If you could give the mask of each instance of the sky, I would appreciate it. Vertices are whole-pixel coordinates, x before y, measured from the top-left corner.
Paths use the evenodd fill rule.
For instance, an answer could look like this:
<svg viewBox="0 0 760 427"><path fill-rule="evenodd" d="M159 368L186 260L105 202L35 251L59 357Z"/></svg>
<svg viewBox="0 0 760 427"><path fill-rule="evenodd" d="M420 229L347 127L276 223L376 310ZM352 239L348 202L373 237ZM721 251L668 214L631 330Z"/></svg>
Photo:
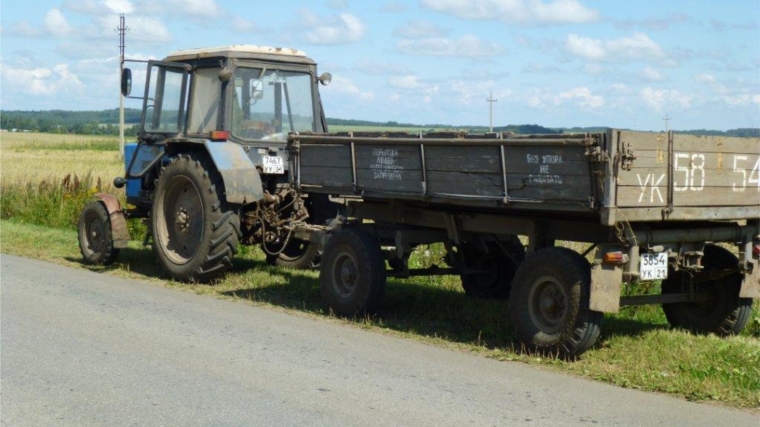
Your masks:
<svg viewBox="0 0 760 427"><path fill-rule="evenodd" d="M320 88L327 117L422 124L489 125L489 107L493 106L493 125L536 124L548 127L603 126L648 130L677 129L728 129L760 126L760 0L691 1L527 0L317 0L307 1L205 0L0 0L0 108L4 110L98 110L118 107L118 13L126 15L126 57L137 59L160 59L179 49L245 44L299 48L334 76L331 86ZM130 100L126 107L140 108Z"/></svg>

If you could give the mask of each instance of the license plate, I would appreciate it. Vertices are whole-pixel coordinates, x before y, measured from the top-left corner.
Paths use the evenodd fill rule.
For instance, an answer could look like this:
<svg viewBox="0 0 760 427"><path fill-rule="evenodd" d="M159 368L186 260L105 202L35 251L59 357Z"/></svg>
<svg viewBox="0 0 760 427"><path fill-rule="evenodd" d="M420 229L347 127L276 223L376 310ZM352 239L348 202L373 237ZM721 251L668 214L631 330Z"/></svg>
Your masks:
<svg viewBox="0 0 760 427"><path fill-rule="evenodd" d="M640 280L646 281L662 280L668 278L668 260L667 253L663 252L658 253L649 253L641 254L640 259Z"/></svg>
<svg viewBox="0 0 760 427"><path fill-rule="evenodd" d="M284 174L284 165L282 157L276 156L263 156L263 173L268 174Z"/></svg>

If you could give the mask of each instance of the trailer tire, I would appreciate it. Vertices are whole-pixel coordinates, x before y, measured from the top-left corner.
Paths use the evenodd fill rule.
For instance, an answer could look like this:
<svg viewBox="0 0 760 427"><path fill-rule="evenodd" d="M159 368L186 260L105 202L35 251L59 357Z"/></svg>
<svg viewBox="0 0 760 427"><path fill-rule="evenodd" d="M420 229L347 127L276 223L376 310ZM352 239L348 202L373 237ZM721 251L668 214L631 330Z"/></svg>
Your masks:
<svg viewBox="0 0 760 427"><path fill-rule="evenodd" d="M119 254L119 249L114 248L112 235L111 222L108 212L104 205L99 201L92 201L87 204L80 215L78 223L78 236L80 251L85 261L90 264L99 265L109 265L113 263Z"/></svg>
<svg viewBox="0 0 760 427"><path fill-rule="evenodd" d="M529 255L518 269L514 279L509 306L518 337L528 348L543 352L559 354L573 357L581 354L591 347L599 335L602 313L589 310L590 278L590 267L588 261L576 252L560 247L552 247L539 250Z"/></svg>
<svg viewBox="0 0 760 427"><path fill-rule="evenodd" d="M320 281L322 296L329 307L338 316L350 317L375 312L379 306L385 294L386 276L385 262L378 242L370 235L359 230L351 229L343 229L330 238L324 250L320 272Z"/></svg>
<svg viewBox="0 0 760 427"><path fill-rule="evenodd" d="M752 299L738 297L742 281L740 272L732 275L709 281L696 283L695 288L697 300L693 302L686 302L667 304L663 304L663 310L671 326L688 330L693 333L698 334L714 333L719 336L735 335L742 331L750 319L752 310ZM739 263L738 258L726 249L715 245L705 245L703 264L706 270L735 268ZM662 294L677 293L682 292L683 272L675 272L671 271L668 277L661 284Z"/></svg>
<svg viewBox="0 0 760 427"><path fill-rule="evenodd" d="M505 255L500 245L492 242L488 244L488 253L484 253L468 245L463 247L463 253L466 268L488 271L483 274L461 274L460 277L465 294L469 297L485 299L507 299L510 293L512 281L519 266L525 256L525 251L523 246L515 237L515 241L510 240L501 243L511 254Z"/></svg>
<svg viewBox="0 0 760 427"><path fill-rule="evenodd" d="M232 266L232 260L238 249L238 243L241 236L239 215L224 199L224 182L205 153L193 152L172 157L160 174L151 213L151 226L155 252L160 265L175 280L187 282L208 282L219 277Z"/></svg>

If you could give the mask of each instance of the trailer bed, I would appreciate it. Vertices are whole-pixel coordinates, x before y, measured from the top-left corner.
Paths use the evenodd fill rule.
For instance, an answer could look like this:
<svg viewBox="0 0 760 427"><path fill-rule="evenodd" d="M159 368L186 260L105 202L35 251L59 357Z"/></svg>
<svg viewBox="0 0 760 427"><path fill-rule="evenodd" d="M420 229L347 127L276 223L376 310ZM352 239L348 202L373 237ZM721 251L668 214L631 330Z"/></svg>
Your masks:
<svg viewBox="0 0 760 427"><path fill-rule="evenodd" d="M291 134L289 138L292 167L296 184L305 191L341 195L357 195L366 200L402 200L417 204L449 206L487 211L534 212L573 217L595 217L604 225L613 225L619 221L721 220L760 218L760 138L707 137L664 133L638 132L609 129L605 132L584 134L540 135L437 133L415 135L406 133Z"/></svg>

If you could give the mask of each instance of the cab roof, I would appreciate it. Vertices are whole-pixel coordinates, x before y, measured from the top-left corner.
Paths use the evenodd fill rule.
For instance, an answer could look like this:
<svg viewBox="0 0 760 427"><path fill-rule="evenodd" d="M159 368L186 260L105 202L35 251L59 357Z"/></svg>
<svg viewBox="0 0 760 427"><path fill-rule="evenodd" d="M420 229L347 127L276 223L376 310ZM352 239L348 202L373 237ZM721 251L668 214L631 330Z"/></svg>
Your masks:
<svg viewBox="0 0 760 427"><path fill-rule="evenodd" d="M282 61L286 62L313 63L311 59L307 57L305 52L297 49L287 48L240 44L242 45L234 45L204 48L195 48L171 52L164 60L173 62L177 61L179 62L211 58L260 59L265 59Z"/></svg>

